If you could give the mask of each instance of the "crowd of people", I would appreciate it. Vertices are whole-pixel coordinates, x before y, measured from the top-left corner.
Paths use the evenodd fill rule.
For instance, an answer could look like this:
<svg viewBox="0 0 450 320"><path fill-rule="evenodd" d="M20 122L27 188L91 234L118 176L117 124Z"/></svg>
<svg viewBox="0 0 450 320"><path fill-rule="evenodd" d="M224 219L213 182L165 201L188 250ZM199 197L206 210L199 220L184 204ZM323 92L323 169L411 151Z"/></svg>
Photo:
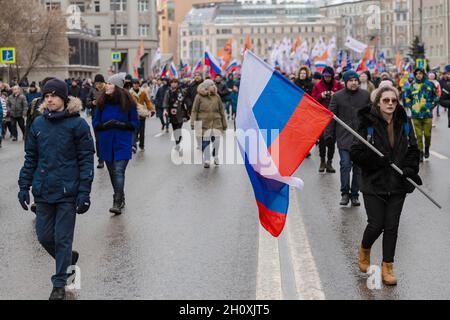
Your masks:
<svg viewBox="0 0 450 320"><path fill-rule="evenodd" d="M110 76L107 80L100 74L95 76L94 81L86 80L45 78L39 84L31 83L27 89L0 82L0 118L1 122L0 143L8 134L14 144L19 140L18 125L25 141L25 163L20 173L19 186L19 202L25 210L29 209L31 187L35 203L31 208L37 215L36 227L39 241L56 261L56 274L52 277L53 287L51 299L64 299L64 289L68 276L67 267L77 262L79 254L72 250L75 216L89 211L91 186L94 176L94 153L98 159L98 169L108 168L113 192L113 204L109 212L121 215L125 206L125 173L129 162L138 150L145 151L146 119L155 116L160 119L162 135L172 128L175 140L175 151L183 155L181 129L186 122L190 122L197 138L197 148L202 150L204 169L212 166L211 155L216 166L221 165L218 156L221 136L236 117L240 84L240 74L218 75L213 79L198 72L191 78L178 79L172 76L141 81L123 73ZM394 286L397 282L393 270L393 266L399 222L406 195L414 190L405 178L410 178L420 185L419 164L430 156L433 119L447 111L450 125L450 64L439 74L420 69L402 74L383 73L378 75L350 70L338 73L331 67L327 67L321 72L313 72L305 65L295 74L285 76L293 83L339 117L343 121L383 153L385 157L378 157L373 151L333 120L317 142L320 159L319 173L336 173L333 163L336 147L340 157L341 206L360 206L359 196L362 191L368 218L368 224L360 247L358 263L361 271L366 272L370 264L370 248L383 232L383 283ZM87 122L81 115L82 109L92 119L93 137ZM390 164L397 164L403 171L403 176L392 170Z"/></svg>

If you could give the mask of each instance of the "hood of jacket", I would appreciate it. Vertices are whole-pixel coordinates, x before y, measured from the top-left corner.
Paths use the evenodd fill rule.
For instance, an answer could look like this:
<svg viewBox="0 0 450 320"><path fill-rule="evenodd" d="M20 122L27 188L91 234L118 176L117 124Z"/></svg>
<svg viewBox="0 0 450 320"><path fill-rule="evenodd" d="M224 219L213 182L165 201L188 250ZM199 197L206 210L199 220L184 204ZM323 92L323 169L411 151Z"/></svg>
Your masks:
<svg viewBox="0 0 450 320"><path fill-rule="evenodd" d="M75 117L80 116L80 113L82 109L82 103L80 99L78 98L73 97L69 97L69 99L63 112L52 112L48 109L48 105L45 101L41 104L39 108L39 112L46 118L50 120L63 119L61 118Z"/></svg>
<svg viewBox="0 0 450 320"><path fill-rule="evenodd" d="M197 91L201 96L205 96L206 98L206 96L217 95L217 88L215 85L214 89L214 93L212 93L208 92L208 91L203 85L199 85L197 89Z"/></svg>
<svg viewBox="0 0 450 320"><path fill-rule="evenodd" d="M380 122L387 125L386 121L377 111L373 106L368 106L358 111L358 115L361 126L366 127L372 126L376 122ZM398 105L393 115L393 119L394 123L406 123L408 120L407 114L402 106Z"/></svg>

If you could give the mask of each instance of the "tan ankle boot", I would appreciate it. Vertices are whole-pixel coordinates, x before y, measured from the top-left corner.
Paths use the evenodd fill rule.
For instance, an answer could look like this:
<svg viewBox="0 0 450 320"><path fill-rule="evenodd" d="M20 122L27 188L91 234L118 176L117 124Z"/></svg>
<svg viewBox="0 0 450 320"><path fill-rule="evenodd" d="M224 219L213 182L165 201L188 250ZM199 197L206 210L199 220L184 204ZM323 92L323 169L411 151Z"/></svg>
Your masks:
<svg viewBox="0 0 450 320"><path fill-rule="evenodd" d="M370 255L371 249L363 249L361 246L359 250L359 255L358 264L361 272L366 273L367 273L368 270L370 266Z"/></svg>
<svg viewBox="0 0 450 320"><path fill-rule="evenodd" d="M385 285L392 286L397 285L397 280L394 274L393 265L393 263L387 263L383 262L382 265L382 280Z"/></svg>

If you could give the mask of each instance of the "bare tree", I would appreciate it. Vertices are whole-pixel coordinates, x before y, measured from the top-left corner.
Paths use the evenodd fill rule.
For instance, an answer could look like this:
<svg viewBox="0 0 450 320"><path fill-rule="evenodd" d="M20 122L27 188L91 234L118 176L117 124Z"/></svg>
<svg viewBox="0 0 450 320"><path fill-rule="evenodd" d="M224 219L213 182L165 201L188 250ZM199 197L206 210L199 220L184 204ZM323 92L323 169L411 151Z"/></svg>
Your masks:
<svg viewBox="0 0 450 320"><path fill-rule="evenodd" d="M67 29L65 17L60 10L48 10L37 0L18 0L12 1L0 0L1 4L0 17L0 47L16 47L17 57L15 68L16 75L19 82L23 79L28 76L31 71L37 67L42 66L60 65L67 63L69 49L66 33Z"/></svg>

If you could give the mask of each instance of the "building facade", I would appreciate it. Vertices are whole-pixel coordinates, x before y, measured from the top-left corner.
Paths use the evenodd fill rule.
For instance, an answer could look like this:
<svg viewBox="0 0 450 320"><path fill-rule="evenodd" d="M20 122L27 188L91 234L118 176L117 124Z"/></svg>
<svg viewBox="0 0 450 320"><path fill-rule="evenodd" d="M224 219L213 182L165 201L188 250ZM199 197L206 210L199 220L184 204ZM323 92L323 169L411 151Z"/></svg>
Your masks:
<svg viewBox="0 0 450 320"><path fill-rule="evenodd" d="M142 72L141 77L147 77L150 70L151 58L158 46L157 15L156 0L61 0L43 0L43 3L49 8L59 8L64 12L70 11L71 6L76 5L80 12L81 24L87 28L93 30L98 39L99 71L103 74L107 75L117 71L126 72L132 74L134 63L141 41L143 42L145 54L141 61L143 68L139 70ZM111 54L116 51L122 52L122 61L116 65L112 63Z"/></svg>
<svg viewBox="0 0 450 320"><path fill-rule="evenodd" d="M244 49L246 37L250 36L252 50L261 57L268 58L275 44L279 43L285 39L295 40L299 36L303 41L308 40L308 44L314 44L321 36L328 42L336 33L336 23L327 19L321 15L319 7L310 3L299 2L276 4L257 3L242 1L234 3L225 3L214 5L197 5L187 14L184 21L180 25L179 30L180 36L179 47L181 59L192 64L202 58L204 51L207 47L215 54L231 39L233 44L233 56L240 61L240 52Z"/></svg>
<svg viewBox="0 0 450 320"><path fill-rule="evenodd" d="M416 0L411 0L411 23L412 27L411 34L411 42L417 36L425 44L426 55L430 61L431 67L443 67L446 65L450 64L450 0L428 0L424 1Z"/></svg>

